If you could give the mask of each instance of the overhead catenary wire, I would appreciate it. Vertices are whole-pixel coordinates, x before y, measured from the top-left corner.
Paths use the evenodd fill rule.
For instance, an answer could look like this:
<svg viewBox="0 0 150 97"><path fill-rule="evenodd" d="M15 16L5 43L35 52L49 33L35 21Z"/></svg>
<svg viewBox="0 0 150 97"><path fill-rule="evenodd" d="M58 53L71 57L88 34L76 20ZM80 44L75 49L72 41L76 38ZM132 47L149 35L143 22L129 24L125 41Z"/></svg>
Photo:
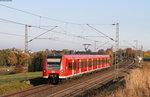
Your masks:
<svg viewBox="0 0 150 97"><path fill-rule="evenodd" d="M106 42L96 48L96 50L101 47L109 43L109 41Z"/></svg>
<svg viewBox="0 0 150 97"><path fill-rule="evenodd" d="M81 43L77 42L71 41L56 39L59 37L49 37L45 38L41 37L42 38L35 38L37 39L41 39L48 40L61 42L70 43L83 44L80 42ZM4 32L0 32L0 34L7 35L16 36L20 37L24 37L26 35L15 34ZM35 37L33 36L27 36L30 37Z"/></svg>
<svg viewBox="0 0 150 97"><path fill-rule="evenodd" d="M1 6L14 10L24 13L34 16L39 17L41 20L42 18L46 19L58 22L71 24L78 25L82 25L77 23L71 22L69 22L65 21L52 18L40 15L36 14L26 11L22 10L12 7L2 4L0 4L0 6Z"/></svg>
<svg viewBox="0 0 150 97"><path fill-rule="evenodd" d="M93 29L97 32L99 32L99 34L101 34L113 41L116 41L111 37L110 37L104 33L91 26L88 24L87 25L87 26Z"/></svg>
<svg viewBox="0 0 150 97"><path fill-rule="evenodd" d="M28 25L30 27L38 28L39 29L46 30L46 31L50 29L48 29L37 26L29 24L22 23L10 20L6 19L0 18L0 20L12 23L19 25L26 26L24 25ZM61 34L68 36L74 37L87 40L91 41L95 41L96 40L89 39L85 37L79 36L73 35L75 34L70 34L56 31L50 31L53 32ZM65 32L67 31L63 30L60 26L59 28L60 28ZM57 25L57 27L58 27L58 26Z"/></svg>
<svg viewBox="0 0 150 97"><path fill-rule="evenodd" d="M17 22L11 20L0 18L0 20L12 23L25 26L25 25L29 25L27 26L38 28L44 30L50 30L45 28L44 28L32 25L23 23ZM70 34L71 35L68 34L56 31L53 31L53 32L66 35L70 36L74 37L75 37L75 35L73 36L73 33L72 35ZM79 37L78 36L78 38L79 38Z"/></svg>
<svg viewBox="0 0 150 97"><path fill-rule="evenodd" d="M15 34L4 32L0 32L0 34L7 35L16 36L21 37L25 37L25 35ZM41 39L54 40L59 37L51 37L43 38L45 37L40 37L35 39ZM34 36L27 36L29 37L33 37L34 39Z"/></svg>
<svg viewBox="0 0 150 97"><path fill-rule="evenodd" d="M48 32L53 30L57 27L59 26L56 26L52 28L53 29L48 30L45 32L39 35L28 41L29 42L34 41L32 40L36 39L41 36L47 33Z"/></svg>
<svg viewBox="0 0 150 97"><path fill-rule="evenodd" d="M59 27L63 32L58 32L65 35L74 37L87 40L92 41L97 41L95 40L94 40L87 38L83 36L79 36L78 34L78 36L73 34L68 34L67 30L66 32L62 27ZM57 33L56 31L52 31L52 32L56 32ZM64 31L66 33L63 33Z"/></svg>

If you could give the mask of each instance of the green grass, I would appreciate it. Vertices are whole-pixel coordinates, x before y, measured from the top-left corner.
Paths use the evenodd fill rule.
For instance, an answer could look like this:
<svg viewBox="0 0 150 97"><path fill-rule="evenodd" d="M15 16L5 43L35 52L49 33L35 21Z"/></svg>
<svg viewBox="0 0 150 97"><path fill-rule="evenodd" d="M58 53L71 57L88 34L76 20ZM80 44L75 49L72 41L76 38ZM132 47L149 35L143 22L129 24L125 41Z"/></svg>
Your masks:
<svg viewBox="0 0 150 97"><path fill-rule="evenodd" d="M25 73L19 73L17 74L10 74L4 75L0 75L0 79L7 78L12 77L10 78L14 77L16 78L17 77L25 77ZM27 74L28 76L41 75L42 77L42 72L28 72Z"/></svg>
<svg viewBox="0 0 150 97"><path fill-rule="evenodd" d="M0 84L9 83L9 82L18 81L22 81L27 79L24 77L22 78L10 78L4 79L0 79ZM38 77L28 77L29 80L36 78L40 78Z"/></svg>
<svg viewBox="0 0 150 97"><path fill-rule="evenodd" d="M31 87L43 84L47 84L47 82L43 77L42 78L42 72L29 72L28 75L28 79L30 82L30 84L25 83L24 80L26 80L26 78L25 73L11 74L4 75L0 75L0 95L7 94L9 93L18 91ZM39 75L41 75L41 76L38 76ZM36 75L37 75L36 77L35 75Z"/></svg>
<svg viewBox="0 0 150 97"><path fill-rule="evenodd" d="M20 73L16 74L10 74L4 75L0 75L0 84L5 83L11 82L14 81L21 81L26 80L26 76L25 73ZM43 76L42 75L42 72L28 72L27 77L28 75L28 79L32 79L40 77L39 75Z"/></svg>
<svg viewBox="0 0 150 97"><path fill-rule="evenodd" d="M143 59L150 59L150 56L143 56Z"/></svg>

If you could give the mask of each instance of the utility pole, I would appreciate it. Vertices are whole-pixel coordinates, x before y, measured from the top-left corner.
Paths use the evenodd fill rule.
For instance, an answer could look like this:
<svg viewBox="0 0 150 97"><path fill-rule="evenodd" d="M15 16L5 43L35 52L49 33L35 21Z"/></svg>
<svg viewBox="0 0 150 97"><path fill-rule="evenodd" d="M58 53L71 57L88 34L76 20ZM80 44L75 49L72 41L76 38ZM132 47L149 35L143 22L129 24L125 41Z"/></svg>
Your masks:
<svg viewBox="0 0 150 97"><path fill-rule="evenodd" d="M27 55L28 51L28 25L25 25L25 52L26 56L25 65L27 68L26 73L25 71L26 79L27 81L28 79L28 74L27 76L28 70L28 59Z"/></svg>
<svg viewBox="0 0 150 97"><path fill-rule="evenodd" d="M92 44L83 44L84 47L86 52L88 51L88 47Z"/></svg>
<svg viewBox="0 0 150 97"><path fill-rule="evenodd" d="M118 60L119 62L118 57L119 43L119 23L115 23L117 24L113 24L111 25L116 25L116 34L115 47L116 45L115 54L115 68L116 74L116 78L118 78Z"/></svg>
<svg viewBox="0 0 150 97"><path fill-rule="evenodd" d="M25 73L26 79L28 82L28 27L32 27L29 25L25 25L25 52L26 56L25 65L27 68L26 72Z"/></svg>

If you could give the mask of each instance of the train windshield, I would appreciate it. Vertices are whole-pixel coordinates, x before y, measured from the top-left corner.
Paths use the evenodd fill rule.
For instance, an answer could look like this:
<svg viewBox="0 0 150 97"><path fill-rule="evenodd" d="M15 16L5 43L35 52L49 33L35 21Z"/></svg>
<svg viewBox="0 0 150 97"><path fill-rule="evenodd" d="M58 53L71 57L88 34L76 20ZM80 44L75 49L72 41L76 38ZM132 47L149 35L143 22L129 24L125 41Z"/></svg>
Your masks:
<svg viewBox="0 0 150 97"><path fill-rule="evenodd" d="M47 64L48 70L60 70L61 58L61 56L48 56L47 59Z"/></svg>

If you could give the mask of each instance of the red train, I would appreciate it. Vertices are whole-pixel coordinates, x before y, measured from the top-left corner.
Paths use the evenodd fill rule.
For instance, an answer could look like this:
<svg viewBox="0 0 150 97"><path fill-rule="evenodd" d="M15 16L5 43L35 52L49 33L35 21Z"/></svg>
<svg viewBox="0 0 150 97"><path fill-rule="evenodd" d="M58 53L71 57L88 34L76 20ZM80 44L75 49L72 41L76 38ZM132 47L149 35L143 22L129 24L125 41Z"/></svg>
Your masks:
<svg viewBox="0 0 150 97"><path fill-rule="evenodd" d="M110 66L110 59L109 55L63 55L61 56L46 56L44 59L43 72L43 76L44 78L48 78L49 79L51 83L58 83L59 81L59 79L64 79L73 77L78 76L83 74L92 72L98 70L106 68L109 68Z"/></svg>

